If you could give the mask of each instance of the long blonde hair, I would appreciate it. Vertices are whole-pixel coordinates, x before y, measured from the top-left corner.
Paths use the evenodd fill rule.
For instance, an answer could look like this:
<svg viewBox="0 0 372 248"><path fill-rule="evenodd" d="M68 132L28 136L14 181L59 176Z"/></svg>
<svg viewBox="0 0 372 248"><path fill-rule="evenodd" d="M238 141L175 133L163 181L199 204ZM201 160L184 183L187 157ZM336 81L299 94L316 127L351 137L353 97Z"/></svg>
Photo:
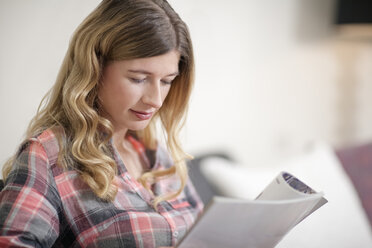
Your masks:
<svg viewBox="0 0 372 248"><path fill-rule="evenodd" d="M169 4L166 0L103 0L100 4L80 25L74 33L54 86L43 99L36 115L32 120L27 129L25 141L49 128L57 130L62 128L63 134L56 132L60 147L58 162L65 168L73 164L78 164L79 168L75 168L79 173L81 178L85 181L98 197L105 200L114 200L118 188L112 183L117 172L117 165L110 155L109 141L112 136L113 128L109 120L102 117L98 114L99 105L97 93L104 66L111 61L150 57L164 54L174 49L180 52L179 74L173 82L169 93L160 109L145 129L135 133L148 148L154 149L157 143L155 126L159 118L164 129L168 148L175 164L167 170L147 172L140 179L141 183L149 190L152 183L164 177L176 174L180 177L181 187L175 192L156 197L154 201L155 207L160 201L170 199L181 193L187 181L187 171L185 160L187 156L180 145L178 134L184 123L187 110L187 104L192 90L194 74L194 62L192 45L187 26ZM15 156L6 162L3 171L4 179L10 173Z"/></svg>

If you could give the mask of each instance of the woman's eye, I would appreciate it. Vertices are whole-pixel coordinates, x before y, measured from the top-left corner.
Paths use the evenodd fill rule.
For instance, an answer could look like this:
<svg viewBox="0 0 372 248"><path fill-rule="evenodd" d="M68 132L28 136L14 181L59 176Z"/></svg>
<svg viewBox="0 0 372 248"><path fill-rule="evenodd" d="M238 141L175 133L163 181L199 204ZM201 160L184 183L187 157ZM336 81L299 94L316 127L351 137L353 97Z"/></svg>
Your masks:
<svg viewBox="0 0 372 248"><path fill-rule="evenodd" d="M134 78L130 78L130 82L131 81L135 83L141 83L145 82L146 79L140 79Z"/></svg>
<svg viewBox="0 0 372 248"><path fill-rule="evenodd" d="M172 83L172 81L170 81L162 80L162 83L166 85L171 85Z"/></svg>

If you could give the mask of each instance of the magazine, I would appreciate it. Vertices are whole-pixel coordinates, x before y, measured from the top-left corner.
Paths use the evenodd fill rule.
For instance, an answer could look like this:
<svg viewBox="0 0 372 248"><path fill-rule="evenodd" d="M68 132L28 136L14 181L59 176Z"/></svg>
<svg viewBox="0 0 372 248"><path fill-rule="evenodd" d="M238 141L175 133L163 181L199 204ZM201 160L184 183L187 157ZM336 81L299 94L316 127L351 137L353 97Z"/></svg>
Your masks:
<svg viewBox="0 0 372 248"><path fill-rule="evenodd" d="M268 248L275 247L291 229L299 223L305 218L327 202L322 192L317 192L289 173L285 172L281 172L263 191L255 200L239 199L223 197L214 197L210 203L205 208L204 212L185 236L178 244L177 247L182 248L221 248L231 247L238 248L242 247L259 248Z"/></svg>

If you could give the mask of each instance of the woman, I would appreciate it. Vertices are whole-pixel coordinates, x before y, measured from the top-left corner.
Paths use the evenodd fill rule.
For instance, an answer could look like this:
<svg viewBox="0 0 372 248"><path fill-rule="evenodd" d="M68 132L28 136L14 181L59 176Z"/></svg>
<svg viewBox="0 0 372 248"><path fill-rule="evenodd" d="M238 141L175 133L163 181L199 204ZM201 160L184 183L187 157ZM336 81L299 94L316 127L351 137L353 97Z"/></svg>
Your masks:
<svg viewBox="0 0 372 248"><path fill-rule="evenodd" d="M187 177L186 156L181 147L177 136L187 109L187 103L192 89L194 64L191 41L187 27L165 0L105 0L83 21L74 34L55 84L44 100L37 114L31 122L27 131L26 138L15 156L4 165L3 174L6 179L5 187L0 194L0 247L147 247L174 246L192 225L202 209L202 203ZM161 149L156 138L157 122L163 129L168 150Z"/></svg>

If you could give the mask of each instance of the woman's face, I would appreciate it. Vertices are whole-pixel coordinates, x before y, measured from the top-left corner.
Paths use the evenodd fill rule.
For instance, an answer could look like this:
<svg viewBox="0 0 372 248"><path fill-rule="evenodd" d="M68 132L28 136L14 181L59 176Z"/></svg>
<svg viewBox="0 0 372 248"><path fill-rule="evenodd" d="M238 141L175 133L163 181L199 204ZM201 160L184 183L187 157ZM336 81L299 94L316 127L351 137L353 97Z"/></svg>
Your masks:
<svg viewBox="0 0 372 248"><path fill-rule="evenodd" d="M102 81L98 92L98 96L101 104L101 114L112 122L115 130L140 130L145 128L148 124L152 117L159 109L162 105L171 87L171 83L178 74L178 65L180 56L177 51L172 51L165 54L153 57L119 61L114 61L110 63L104 68Z"/></svg>

